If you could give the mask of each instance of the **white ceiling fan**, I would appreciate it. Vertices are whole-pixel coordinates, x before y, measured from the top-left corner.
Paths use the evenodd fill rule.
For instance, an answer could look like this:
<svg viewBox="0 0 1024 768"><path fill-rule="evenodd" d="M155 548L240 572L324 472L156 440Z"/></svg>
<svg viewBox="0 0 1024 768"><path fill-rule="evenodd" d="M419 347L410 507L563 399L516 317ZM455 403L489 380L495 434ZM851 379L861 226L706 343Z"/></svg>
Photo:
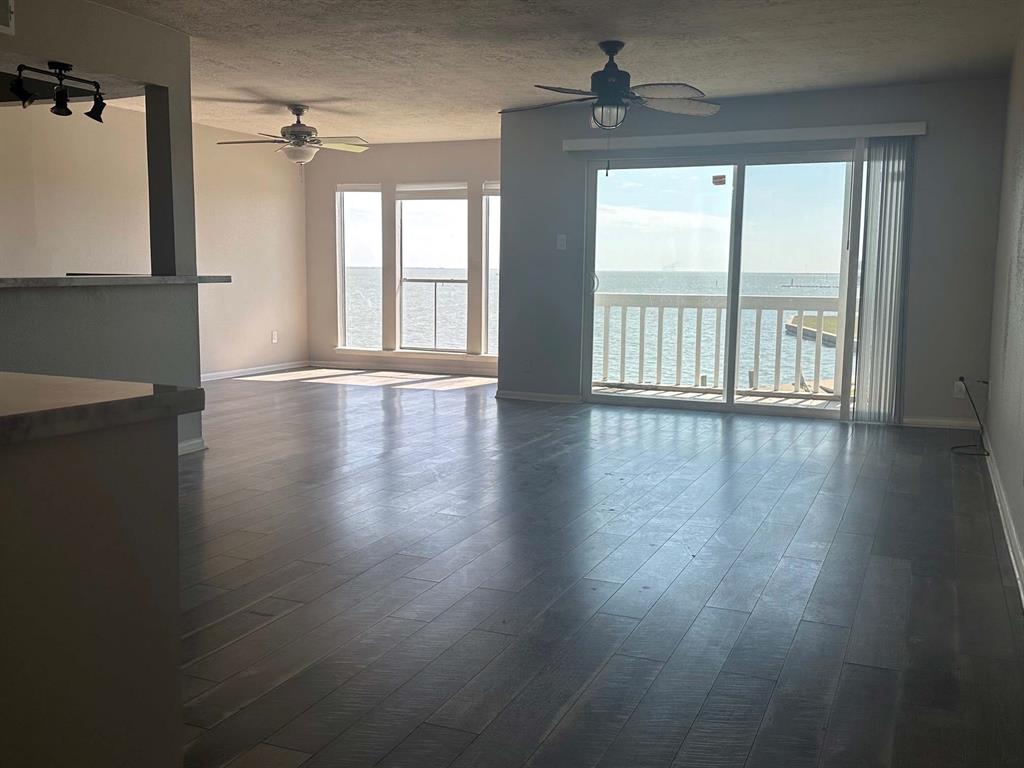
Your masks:
<svg viewBox="0 0 1024 768"><path fill-rule="evenodd" d="M327 149L360 153L370 148L366 141L356 136L334 137L320 137L315 127L303 123L301 118L309 110L306 105L293 104L288 106L289 111L296 117L295 123L280 128L280 138L270 134L259 133L258 135L268 137L264 139L235 141L223 141L217 143L223 145L256 144L274 144L281 145L277 151L282 152L287 159L300 165L304 165L312 160L320 149Z"/></svg>

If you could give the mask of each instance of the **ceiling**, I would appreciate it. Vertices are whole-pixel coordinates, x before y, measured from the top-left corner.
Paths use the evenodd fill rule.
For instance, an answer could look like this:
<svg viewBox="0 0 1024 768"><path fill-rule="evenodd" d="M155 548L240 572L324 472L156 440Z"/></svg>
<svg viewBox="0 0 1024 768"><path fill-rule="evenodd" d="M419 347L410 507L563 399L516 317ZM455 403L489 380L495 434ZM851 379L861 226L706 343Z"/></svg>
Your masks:
<svg viewBox="0 0 1024 768"><path fill-rule="evenodd" d="M590 73L604 62L595 42L612 37L628 42L618 62L633 74L633 83L682 80L698 86L714 98L830 87L988 75L1006 72L1019 27L1020 0L548 0L102 0L105 4L188 32L192 36L193 110L196 122L243 131L273 131L291 120L281 104L296 101L312 105L308 119L324 134L359 134L373 143L492 138L499 136L498 109L551 100L531 87L534 82L584 88Z"/></svg>

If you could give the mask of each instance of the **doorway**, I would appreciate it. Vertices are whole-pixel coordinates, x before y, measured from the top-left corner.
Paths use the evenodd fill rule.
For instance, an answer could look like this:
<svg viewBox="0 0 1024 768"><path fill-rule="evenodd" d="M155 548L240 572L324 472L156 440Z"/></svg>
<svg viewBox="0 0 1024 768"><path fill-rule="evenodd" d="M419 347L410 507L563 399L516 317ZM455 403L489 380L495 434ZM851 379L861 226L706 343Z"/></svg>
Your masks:
<svg viewBox="0 0 1024 768"><path fill-rule="evenodd" d="M861 147L847 150L724 158L725 162L627 161L592 163L589 168L590 218L588 245L591 279L584 367L589 400L613 402L627 400L658 404L845 418L849 412L855 341L855 307L863 164Z"/></svg>

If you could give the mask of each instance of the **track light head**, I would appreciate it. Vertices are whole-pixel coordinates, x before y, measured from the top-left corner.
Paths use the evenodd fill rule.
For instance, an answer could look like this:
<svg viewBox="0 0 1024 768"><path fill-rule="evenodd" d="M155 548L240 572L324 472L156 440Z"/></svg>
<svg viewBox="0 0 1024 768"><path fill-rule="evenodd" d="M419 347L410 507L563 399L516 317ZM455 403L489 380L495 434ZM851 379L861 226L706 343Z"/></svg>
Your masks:
<svg viewBox="0 0 1024 768"><path fill-rule="evenodd" d="M97 122L102 123L102 113L106 106L101 93L97 90L93 98L93 105L91 109L85 113L85 116Z"/></svg>
<svg viewBox="0 0 1024 768"><path fill-rule="evenodd" d="M10 90L13 95L20 100L23 108L26 108L36 101L37 96L26 88L23 78L20 75L11 82Z"/></svg>
<svg viewBox="0 0 1024 768"><path fill-rule="evenodd" d="M68 106L69 100L69 96L68 89L62 85L58 85L54 90L54 105L50 110L51 113L59 116L70 116L72 113Z"/></svg>

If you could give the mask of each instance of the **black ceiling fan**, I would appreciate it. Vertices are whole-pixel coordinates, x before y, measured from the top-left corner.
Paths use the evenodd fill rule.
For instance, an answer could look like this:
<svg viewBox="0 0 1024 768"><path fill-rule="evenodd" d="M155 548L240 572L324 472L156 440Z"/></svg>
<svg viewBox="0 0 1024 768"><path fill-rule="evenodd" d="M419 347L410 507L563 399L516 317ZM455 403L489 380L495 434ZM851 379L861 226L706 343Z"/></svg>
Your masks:
<svg viewBox="0 0 1024 768"><path fill-rule="evenodd" d="M590 90L585 90L554 86L536 85L539 89L578 96L579 98L528 106L504 109L502 113L532 110L572 103L593 101L592 114L593 123L602 129L611 130L621 126L630 107L641 106L660 111L683 115L706 117L716 114L720 109L719 105L704 101L705 94L696 87L683 83L650 83L630 87L630 73L619 68L614 59L626 44L620 41L610 40L599 43L599 47L609 58L603 69L592 73Z"/></svg>

